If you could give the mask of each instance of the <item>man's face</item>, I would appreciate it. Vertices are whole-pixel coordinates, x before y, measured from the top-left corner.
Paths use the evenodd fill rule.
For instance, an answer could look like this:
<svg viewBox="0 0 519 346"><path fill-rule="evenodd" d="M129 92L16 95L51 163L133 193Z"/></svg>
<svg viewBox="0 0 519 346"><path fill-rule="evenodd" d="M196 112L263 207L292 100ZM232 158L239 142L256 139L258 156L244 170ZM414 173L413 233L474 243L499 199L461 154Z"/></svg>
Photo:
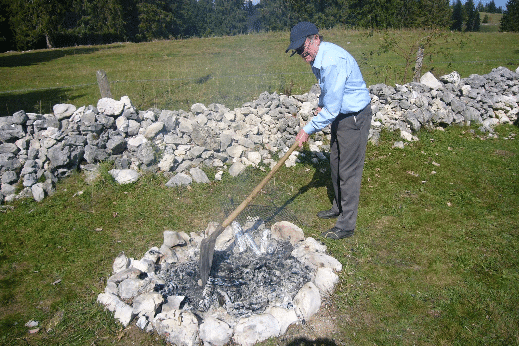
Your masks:
<svg viewBox="0 0 519 346"><path fill-rule="evenodd" d="M315 58L317 54L319 47L320 41L319 36L316 35L312 37L307 37L304 44L299 48L295 51L308 63L311 63Z"/></svg>

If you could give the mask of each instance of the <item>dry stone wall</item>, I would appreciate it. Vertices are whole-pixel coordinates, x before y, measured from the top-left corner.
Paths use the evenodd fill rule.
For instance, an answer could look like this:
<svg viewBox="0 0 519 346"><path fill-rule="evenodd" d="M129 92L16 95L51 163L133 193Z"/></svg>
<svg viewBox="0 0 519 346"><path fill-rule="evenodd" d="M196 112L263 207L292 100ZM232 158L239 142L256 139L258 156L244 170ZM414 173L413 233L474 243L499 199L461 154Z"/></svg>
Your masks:
<svg viewBox="0 0 519 346"><path fill-rule="evenodd" d="M68 104L54 105L52 114L40 114L18 111L11 116L0 118L0 171L1 179L0 200L8 203L17 198L33 198L38 201L53 193L56 182L78 168L95 177L97 164L108 160L114 162L114 169L110 172L119 183L130 183L136 181L142 172L162 172L170 178L166 186L176 186L198 182L203 183L212 180L203 171L203 167L215 167L219 169L214 179L218 180L226 172L234 176L238 175L249 165L274 165L275 155L288 148L293 142L298 131L311 117L317 106L320 92L315 84L307 94L290 96L264 92L257 99L232 110L221 104L194 104L189 111L151 109L142 111L135 108L127 96L117 100L103 98L94 106L78 107ZM500 66L485 75L473 75L462 79L456 71L437 79L430 73L425 74L419 83L392 86L377 84L370 87L374 115L370 132L370 140L375 144L382 128L400 132L404 142L418 139L413 135L423 127L431 128L480 123L482 129L491 132L493 126L517 121L519 94L519 69L514 72ZM315 135L309 141L312 160L325 160L328 147L323 144L329 133L329 128ZM299 153L295 153L285 164L294 165Z"/></svg>

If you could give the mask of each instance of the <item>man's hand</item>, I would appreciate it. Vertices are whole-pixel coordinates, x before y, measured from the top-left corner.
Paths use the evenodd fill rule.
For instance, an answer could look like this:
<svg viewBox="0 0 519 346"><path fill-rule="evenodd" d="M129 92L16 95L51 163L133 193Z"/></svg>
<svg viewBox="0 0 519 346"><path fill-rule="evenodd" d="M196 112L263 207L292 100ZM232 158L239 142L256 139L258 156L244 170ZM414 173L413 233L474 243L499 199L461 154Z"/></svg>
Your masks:
<svg viewBox="0 0 519 346"><path fill-rule="evenodd" d="M304 142L305 142L308 140L309 136L302 128L297 135L296 138L296 142L300 143L299 144L299 147L302 148Z"/></svg>

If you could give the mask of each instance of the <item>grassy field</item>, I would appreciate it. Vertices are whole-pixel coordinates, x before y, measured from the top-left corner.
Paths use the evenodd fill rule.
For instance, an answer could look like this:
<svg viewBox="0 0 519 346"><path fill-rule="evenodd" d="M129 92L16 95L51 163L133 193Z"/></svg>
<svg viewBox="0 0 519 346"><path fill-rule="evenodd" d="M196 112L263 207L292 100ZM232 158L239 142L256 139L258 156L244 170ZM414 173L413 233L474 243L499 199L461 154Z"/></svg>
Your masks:
<svg viewBox="0 0 519 346"><path fill-rule="evenodd" d="M452 127L442 131L420 131L419 140L401 149L391 148L398 134L383 132L379 146L368 146L359 213L358 228L354 237L343 241L331 241L320 238L320 232L331 227L334 221L320 220L314 214L330 206L331 190L328 165L303 161L292 168L282 168L254 203L264 205L284 206L307 235L321 239L343 266L336 292L325 303L317 317L305 325L290 328L286 336L267 341L263 345L490 345L519 345L519 240L518 127L498 126L498 138L490 138L476 128ZM230 198L241 201L265 175L263 171L250 169L235 179L225 174L222 181L182 188L166 189L166 177L147 175L134 184L118 186L107 172L111 165L105 163L100 180L88 185L82 172L59 183L55 194L39 203L24 199L0 210L0 345L161 345L165 343L155 335L144 333L133 325L125 329L96 303L97 295L104 290L115 257L123 250L129 257L140 258L149 247L162 245L163 230L203 231L210 221L223 221L223 208ZM20 103L44 109L57 102L70 102L77 105L96 104L95 70L104 68L111 79L113 96L129 95L137 107L187 108L194 102L219 102L227 105L251 100L264 91L304 93L315 80L301 60L283 55L288 34L271 34L75 48L0 55L0 91L43 88L47 90L18 92L15 102L11 93L0 93L1 107ZM517 67L519 34L472 34L442 35L436 45L451 54L449 61L437 56L423 66L438 75L457 69L464 77L474 73L483 74L498 66ZM392 52L377 54L384 39L398 38L402 47L424 35L413 31L387 33L331 30L324 33L326 39L346 46L360 61L369 84L384 82L391 84L402 78L405 59ZM31 320L39 321L40 330L32 335L24 324ZM179 79L167 82L141 82L147 79ZM65 86L95 83L83 88Z"/></svg>
<svg viewBox="0 0 519 346"><path fill-rule="evenodd" d="M494 32L494 33L499 31L500 23L502 17L502 13L489 13L481 12L480 15L481 24L480 29L481 32ZM488 19L486 23L484 23L484 18Z"/></svg>
<svg viewBox="0 0 519 346"><path fill-rule="evenodd" d="M453 127L443 131L420 131L419 140L403 149L392 149L397 134L384 132L378 146L368 145L357 232L352 239L332 241L320 238L320 232L332 226L332 220L319 220L314 214L330 205L331 189L327 164L299 163L295 168L282 168L255 204L285 206L307 235L322 240L343 266L336 292L326 302L317 318L303 326L292 327L284 337L270 340L265 345L306 345L319 338L324 344L351 345L394 344L405 345L459 345L518 344L519 238L518 127L501 125L497 130L499 138L489 138L475 128ZM106 172L109 166L105 164L102 176L96 183L88 185L81 172L60 183L55 194L40 203L24 200L4 208L0 216L1 237L0 248L0 345L163 345L156 335L146 334L134 326L123 328L95 302L97 295L104 290L114 258L123 250L129 257L140 258L151 246L161 246L163 230L201 231L212 221L222 221L222 206L231 198L241 201L263 177L264 172L251 169L236 179L224 174L224 181L166 190L164 176L145 176L133 185L118 186ZM39 320L41 330L29 335L25 322Z"/></svg>
<svg viewBox="0 0 519 346"><path fill-rule="evenodd" d="M263 91L291 94L301 94L307 92L315 79L308 66L297 57L291 57L283 52L288 44L289 32L244 35L228 37L164 41L134 44L130 43L34 51L22 53L14 52L0 54L0 116L9 115L19 110L41 113L51 112L53 104L71 103L77 106L96 105L100 96L96 80L96 70L105 70L111 83L112 95L117 99L127 94L137 108L143 110L153 107L164 109L189 109L193 103L220 103L232 108L254 99ZM353 54L360 64L367 83L405 84L411 80L418 43L424 43L423 39L432 35L433 39L426 47L422 74L429 70L438 76L457 70L464 78L473 73L486 74L499 65L515 70L519 64L518 46L519 33L435 33L417 30L380 32L333 29L323 31L325 39L340 44ZM383 53L381 48L388 39L394 41L393 49Z"/></svg>

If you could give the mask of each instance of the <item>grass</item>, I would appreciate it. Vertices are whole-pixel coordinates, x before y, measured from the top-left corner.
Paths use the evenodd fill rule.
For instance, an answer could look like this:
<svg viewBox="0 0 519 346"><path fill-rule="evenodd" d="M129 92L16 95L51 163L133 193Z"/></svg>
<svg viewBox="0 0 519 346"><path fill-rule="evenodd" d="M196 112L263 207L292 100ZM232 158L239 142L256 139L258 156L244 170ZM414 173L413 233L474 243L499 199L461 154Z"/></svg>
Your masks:
<svg viewBox="0 0 519 346"><path fill-rule="evenodd" d="M279 32L226 37L165 41L145 43L120 43L103 46L91 46L24 52L0 53L0 116L10 115L21 109L27 112L47 113L52 111L52 105L59 103L71 103L77 106L96 105L100 96L96 80L96 70L105 70L111 83L112 96L117 99L127 94L138 109L145 110L151 107L188 110L193 103L220 103L233 108L258 97L264 91L288 94L304 94L316 80L309 68L298 58L284 53L288 42L289 32ZM464 78L473 73L486 74L499 65L515 70L519 64L517 45L519 33L443 33L426 49L422 72L431 71L438 76L457 70ZM416 54L416 42L431 33L421 30L389 31L389 35L396 38L404 52L403 56L395 50L385 53L380 53L385 31L347 30L333 29L322 31L326 40L342 45L358 60L368 85L379 83L402 84L411 81L413 62L405 74L406 61L414 61Z"/></svg>
<svg viewBox="0 0 519 346"><path fill-rule="evenodd" d="M293 168L282 168L255 203L286 205L306 234L324 241L330 253L344 264L340 280L332 299L339 329L328 344L365 345L369 344L438 345L518 344L519 266L519 187L517 176L519 161L518 127L502 126L497 128L498 138L490 138L476 128L452 127L442 131L420 131L419 140L401 149L392 148L397 134L383 132L379 146L368 145L357 232L354 237L343 241L328 241L318 237L321 231L334 225L332 220L319 220L313 215L330 205L331 188L327 163L316 164L304 160ZM135 327L123 328L94 301L104 287L114 259L122 250L130 257L139 258L152 246L161 246L163 230L201 231L212 221L223 221L222 206L230 197L241 201L264 176L266 172L250 169L236 179L224 174L223 181L183 188L165 189L165 177L146 175L135 184L118 186L106 172L111 166L104 164L101 178L89 186L81 172L59 183L55 194L39 203L29 200L19 200L0 214L1 239L0 246L0 343L6 345L131 345L161 345L162 340ZM40 321L41 331L30 335L24 324L30 320ZM290 336L266 341L265 345L289 344Z"/></svg>
<svg viewBox="0 0 519 346"><path fill-rule="evenodd" d="M518 281L519 213L517 126L499 126L497 139L491 139L474 128L454 127L441 131L420 131L419 140L402 150L391 148L398 135L384 132L379 145L368 147L359 214L358 229L354 238L336 242L324 240L329 250L344 266L337 289L331 300L338 329L329 343L363 345L371 344L436 345L519 344ZM152 246L161 246L163 230L202 231L210 221L223 221L222 206L231 198L241 201L263 177L266 172L250 169L235 179L225 174L223 181L166 190L163 176L144 176L135 184L118 186L108 174L109 164L104 164L102 177L93 184L87 184L81 172L59 183L55 194L39 203L25 199L3 207L0 220L0 345L159 345L165 342L132 326L124 329L94 301L104 288L114 259L121 252L138 259ZM79 106L97 103L98 93L94 72L104 68L110 79L115 99L127 94L140 110L150 107L186 109L196 102L218 102L232 107L255 98L263 91L299 94L307 91L315 78L298 58L285 56L288 32L229 37L72 48L0 54L0 116L19 110L49 112L55 103L69 102ZM488 73L493 67L504 66L514 70L518 66L517 33L445 33L430 48L437 54L425 59L423 71L432 70L437 76L456 70L463 76ZM330 206L331 190L327 163L317 165L305 161L292 168L282 168L257 199L258 204L286 205L307 235L318 238L321 231L332 226L334 221L317 220L315 213ZM335 29L324 31L325 39L346 47L358 60L368 83L403 83L405 56L379 52L385 34L397 38L401 47L410 47L427 32L415 31L373 32ZM40 321L40 332L30 335L24 324L30 320ZM264 344L282 344L291 340L279 337Z"/></svg>
<svg viewBox="0 0 519 346"><path fill-rule="evenodd" d="M499 31L500 23L502 17L502 13L491 13L481 12L480 15L481 22L480 29L481 32L494 32L494 33ZM485 23L483 23L484 18L486 18L489 20Z"/></svg>

